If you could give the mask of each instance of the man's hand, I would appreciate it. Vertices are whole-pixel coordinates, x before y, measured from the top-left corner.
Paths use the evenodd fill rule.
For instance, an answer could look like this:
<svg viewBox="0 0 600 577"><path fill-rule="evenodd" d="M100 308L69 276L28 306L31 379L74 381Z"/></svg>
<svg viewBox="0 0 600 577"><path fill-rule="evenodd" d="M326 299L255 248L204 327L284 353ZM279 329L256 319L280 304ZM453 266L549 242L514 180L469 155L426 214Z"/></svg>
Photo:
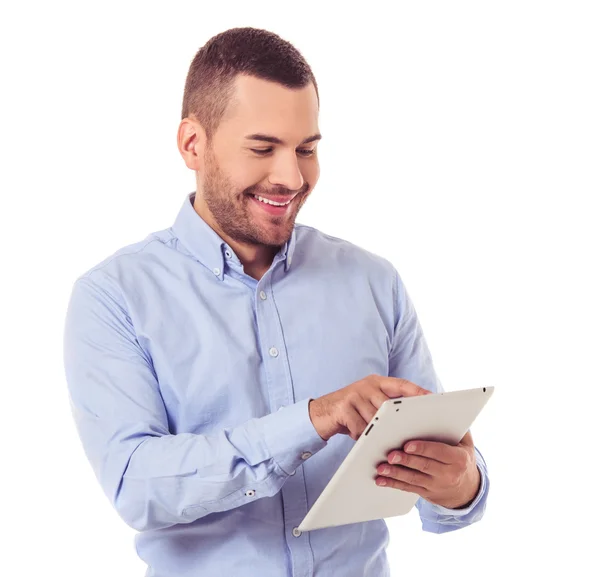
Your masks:
<svg viewBox="0 0 600 577"><path fill-rule="evenodd" d="M378 485L416 493L428 501L452 509L466 508L479 493L480 483L480 473L476 463L473 439L468 431L457 446L444 443L420 440L407 441L404 445L404 452L400 449L391 451L388 455L388 463L378 464L376 481ZM385 467L389 468L389 473L384 471ZM416 447L411 451L411 444Z"/></svg>
<svg viewBox="0 0 600 577"><path fill-rule="evenodd" d="M356 441L384 402L391 398L433 394L429 391L405 379L372 374L332 393L320 397L309 402L309 415L312 423L319 435L325 440L329 440L334 434L346 434Z"/></svg>

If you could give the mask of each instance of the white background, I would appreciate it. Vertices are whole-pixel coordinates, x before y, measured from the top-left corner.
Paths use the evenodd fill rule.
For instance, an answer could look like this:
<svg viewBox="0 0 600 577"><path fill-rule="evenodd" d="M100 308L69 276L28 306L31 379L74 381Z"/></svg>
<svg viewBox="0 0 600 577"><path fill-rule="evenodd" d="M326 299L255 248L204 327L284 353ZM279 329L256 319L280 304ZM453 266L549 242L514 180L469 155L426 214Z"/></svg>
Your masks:
<svg viewBox="0 0 600 577"><path fill-rule="evenodd" d="M448 535L423 533L416 513L388 520L391 536L388 553L393 575L458 575L547 573L595 574L598 507L597 444L594 426L598 420L599 284L600 21L596 2L477 1L469 2L371 2L352 6L344 2L211 3L207 2L23 2L0 12L1 106L2 337L2 521L4 532L0 573L8 575L142 576L146 568L134 552L133 532L111 508L85 459L70 413L62 363L62 328L67 303L74 278L117 249L171 225L186 193L195 189L194 173L185 167L175 144L185 77L194 54L212 35L235 26L265 27L290 41L304 54L316 75L321 97L320 181L297 220L351 241L390 259L400 272L416 306L439 376L446 390L495 385L496 393L472 428L475 441L488 462L492 489L483 521Z"/></svg>

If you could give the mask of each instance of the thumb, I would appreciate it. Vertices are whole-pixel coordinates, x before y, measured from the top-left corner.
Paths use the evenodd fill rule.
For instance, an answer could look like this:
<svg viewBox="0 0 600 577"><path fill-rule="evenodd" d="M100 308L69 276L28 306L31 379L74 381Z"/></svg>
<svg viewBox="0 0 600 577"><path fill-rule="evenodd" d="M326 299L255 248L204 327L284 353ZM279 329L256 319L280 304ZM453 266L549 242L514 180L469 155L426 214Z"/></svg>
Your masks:
<svg viewBox="0 0 600 577"><path fill-rule="evenodd" d="M469 446L470 447L474 447L474 444L472 436L470 430L469 430L463 437L460 442L461 445Z"/></svg>

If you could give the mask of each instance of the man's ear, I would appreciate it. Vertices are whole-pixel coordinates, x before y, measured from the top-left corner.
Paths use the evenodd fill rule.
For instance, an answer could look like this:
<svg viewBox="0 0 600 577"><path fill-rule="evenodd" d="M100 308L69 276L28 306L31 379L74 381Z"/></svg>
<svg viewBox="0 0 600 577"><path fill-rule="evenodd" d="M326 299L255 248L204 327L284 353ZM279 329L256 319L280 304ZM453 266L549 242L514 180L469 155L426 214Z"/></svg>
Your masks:
<svg viewBox="0 0 600 577"><path fill-rule="evenodd" d="M181 120L177 133L177 143L179 151L187 167L196 171L203 171L204 165L203 161L207 142L206 134L204 129L195 116L191 115Z"/></svg>

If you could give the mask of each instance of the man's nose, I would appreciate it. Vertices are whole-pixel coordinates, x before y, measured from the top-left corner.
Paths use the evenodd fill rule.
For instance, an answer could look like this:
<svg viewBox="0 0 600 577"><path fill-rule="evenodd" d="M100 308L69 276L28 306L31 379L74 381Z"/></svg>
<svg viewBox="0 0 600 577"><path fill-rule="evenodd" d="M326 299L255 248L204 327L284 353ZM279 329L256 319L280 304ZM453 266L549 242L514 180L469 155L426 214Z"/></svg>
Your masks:
<svg viewBox="0 0 600 577"><path fill-rule="evenodd" d="M304 179L300 170L295 152L293 153L281 153L275 160L269 178L270 185L286 188L291 191L296 191L300 190L304 183Z"/></svg>

